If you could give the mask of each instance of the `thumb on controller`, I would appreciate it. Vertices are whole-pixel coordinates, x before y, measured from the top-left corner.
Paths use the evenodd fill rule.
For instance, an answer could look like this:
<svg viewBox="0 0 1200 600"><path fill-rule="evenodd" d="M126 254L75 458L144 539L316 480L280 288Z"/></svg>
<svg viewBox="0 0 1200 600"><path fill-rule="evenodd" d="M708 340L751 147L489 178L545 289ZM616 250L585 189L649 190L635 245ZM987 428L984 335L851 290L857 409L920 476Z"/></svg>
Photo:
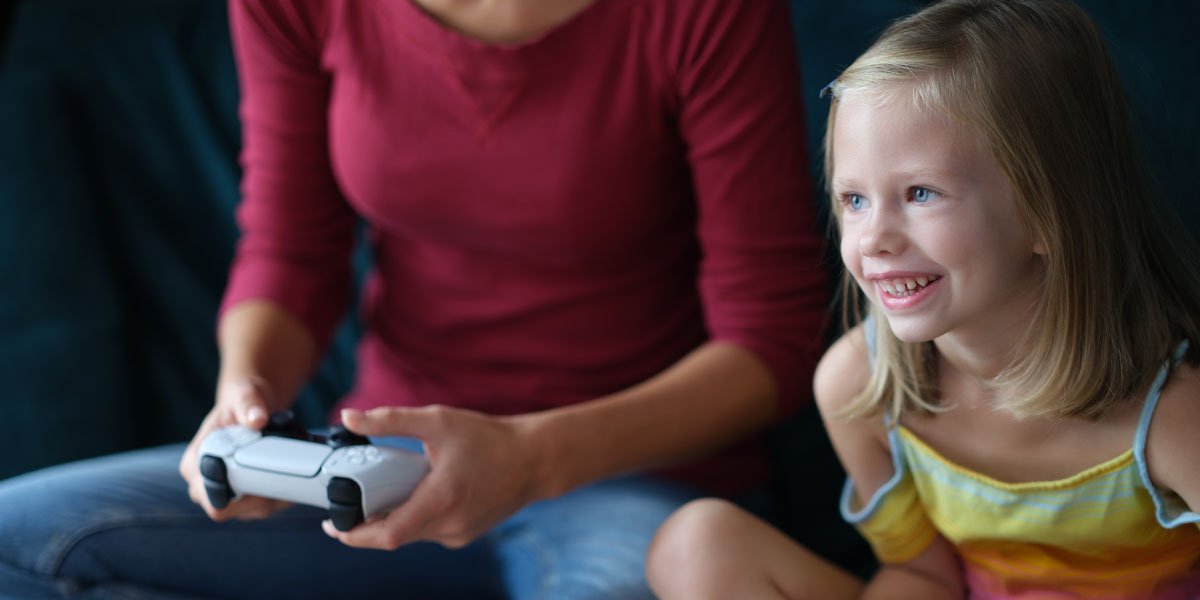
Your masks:
<svg viewBox="0 0 1200 600"><path fill-rule="evenodd" d="M267 424L269 417L270 384L263 378L256 376L238 378L232 382L226 390L226 399L238 424L254 429L261 429Z"/></svg>
<svg viewBox="0 0 1200 600"><path fill-rule="evenodd" d="M423 438L432 425L428 407L424 408L396 407L379 407L364 412L356 409L342 409L341 414L342 423L350 430L361 435L372 436L405 436Z"/></svg>

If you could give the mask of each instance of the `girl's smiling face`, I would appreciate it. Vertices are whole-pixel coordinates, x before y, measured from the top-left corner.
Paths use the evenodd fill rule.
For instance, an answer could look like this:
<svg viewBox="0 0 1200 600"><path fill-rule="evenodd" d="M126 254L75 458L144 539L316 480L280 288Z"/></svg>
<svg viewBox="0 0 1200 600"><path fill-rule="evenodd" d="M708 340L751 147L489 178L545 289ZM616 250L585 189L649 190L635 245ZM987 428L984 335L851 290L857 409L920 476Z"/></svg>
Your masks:
<svg viewBox="0 0 1200 600"><path fill-rule="evenodd" d="M832 187L841 221L841 253L845 266L874 304L881 308L897 338L909 342L933 340L952 332L980 339L1007 337L1029 317L1029 309L1041 280L1040 248L1020 219L1011 182L993 158L967 131L932 111L918 110L903 89L882 101L850 91L839 98L832 139L833 164Z"/></svg>

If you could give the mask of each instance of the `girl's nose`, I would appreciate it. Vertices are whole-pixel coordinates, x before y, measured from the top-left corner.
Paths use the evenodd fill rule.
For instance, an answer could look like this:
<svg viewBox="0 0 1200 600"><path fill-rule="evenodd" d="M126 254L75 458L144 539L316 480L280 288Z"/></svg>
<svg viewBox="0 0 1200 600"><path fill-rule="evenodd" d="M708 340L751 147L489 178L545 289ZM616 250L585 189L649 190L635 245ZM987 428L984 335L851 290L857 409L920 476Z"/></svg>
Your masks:
<svg viewBox="0 0 1200 600"><path fill-rule="evenodd" d="M862 233L859 238L859 251L863 256L898 255L904 251L907 241L899 216L888 210L874 210L864 224Z"/></svg>

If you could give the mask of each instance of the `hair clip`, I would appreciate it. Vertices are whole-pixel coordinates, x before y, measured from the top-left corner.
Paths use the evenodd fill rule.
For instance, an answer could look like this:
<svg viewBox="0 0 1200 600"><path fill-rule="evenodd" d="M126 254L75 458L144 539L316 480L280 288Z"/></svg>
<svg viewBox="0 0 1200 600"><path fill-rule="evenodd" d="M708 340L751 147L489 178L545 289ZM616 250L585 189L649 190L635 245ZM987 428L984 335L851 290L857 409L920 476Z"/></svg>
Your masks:
<svg viewBox="0 0 1200 600"><path fill-rule="evenodd" d="M833 97L834 93L834 86L837 81L836 77L820 90L819 94L819 98L823 99L829 97Z"/></svg>

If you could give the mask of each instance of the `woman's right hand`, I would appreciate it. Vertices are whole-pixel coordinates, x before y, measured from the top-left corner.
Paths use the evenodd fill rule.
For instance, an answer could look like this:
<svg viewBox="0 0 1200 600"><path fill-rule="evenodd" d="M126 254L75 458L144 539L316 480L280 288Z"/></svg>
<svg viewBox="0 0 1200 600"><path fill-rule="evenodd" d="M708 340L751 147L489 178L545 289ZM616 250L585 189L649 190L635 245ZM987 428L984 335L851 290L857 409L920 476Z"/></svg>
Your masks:
<svg viewBox="0 0 1200 600"><path fill-rule="evenodd" d="M245 377L219 382L215 406L206 417L184 452L179 467L180 474L188 484L189 496L215 521L260 519L289 506L289 502L253 496L242 496L232 501L223 509L215 509L209 501L199 469L199 449L205 437L215 429L236 424L257 430L261 429L268 423L271 391L267 382L259 377Z"/></svg>

